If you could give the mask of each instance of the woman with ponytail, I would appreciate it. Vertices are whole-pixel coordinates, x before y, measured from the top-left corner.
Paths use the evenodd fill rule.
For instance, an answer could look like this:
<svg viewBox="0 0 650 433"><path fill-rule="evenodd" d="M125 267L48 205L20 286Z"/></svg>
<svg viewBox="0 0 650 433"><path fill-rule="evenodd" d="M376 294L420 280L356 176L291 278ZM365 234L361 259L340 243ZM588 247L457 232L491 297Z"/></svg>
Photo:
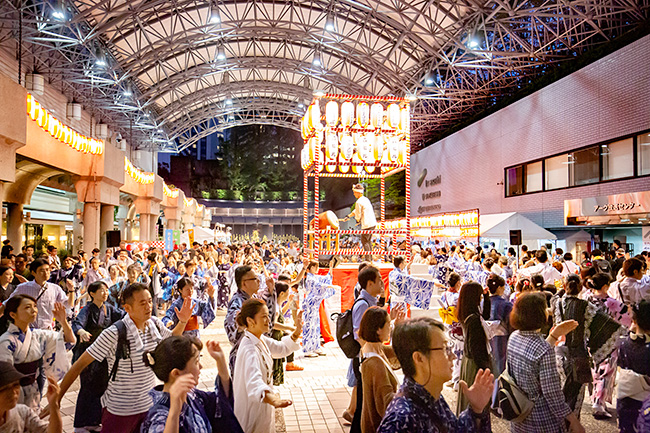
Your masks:
<svg viewBox="0 0 650 433"><path fill-rule="evenodd" d="M566 379L563 389L566 401L575 415L579 418L584 396L586 385L592 382L592 365L599 365L615 350L619 337L625 334L625 328L618 323L592 303L578 297L583 288L580 276L573 274L566 277L564 285L564 292L553 298L551 303L555 324L568 320L574 320L578 323L578 327L567 335L564 343L558 347Z"/></svg>

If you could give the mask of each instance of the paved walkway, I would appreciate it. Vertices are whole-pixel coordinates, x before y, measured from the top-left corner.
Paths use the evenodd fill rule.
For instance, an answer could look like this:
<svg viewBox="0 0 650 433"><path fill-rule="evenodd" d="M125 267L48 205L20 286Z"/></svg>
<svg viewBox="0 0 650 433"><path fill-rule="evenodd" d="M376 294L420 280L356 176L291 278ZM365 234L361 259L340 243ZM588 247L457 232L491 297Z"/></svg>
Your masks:
<svg viewBox="0 0 650 433"><path fill-rule="evenodd" d="M278 411L276 418L276 432L281 433L349 433L349 426L345 425L340 416L349 404L351 389L346 386L346 374L349 362L335 343L328 343L324 348L326 355L316 358L303 358L302 352L296 352L296 362L305 367L303 372L285 372L285 384L275 388L283 397L293 400L293 405ZM587 432L613 433L618 431L614 420L606 421L595 420L591 415L590 404L585 404L582 411L582 420ZM74 408L77 396L78 380L71 388L62 401L62 409L65 433L73 433ZM219 341L227 351L230 347L223 327L224 311L219 311L215 322L201 333L203 342L212 339ZM201 360L203 367L201 373L199 389L212 390L217 372L215 363L208 355L204 355ZM509 432L509 425L493 417L493 432L498 433ZM451 388L445 387L443 394L451 408L455 407L456 394ZM398 376L401 382L403 377L398 371Z"/></svg>

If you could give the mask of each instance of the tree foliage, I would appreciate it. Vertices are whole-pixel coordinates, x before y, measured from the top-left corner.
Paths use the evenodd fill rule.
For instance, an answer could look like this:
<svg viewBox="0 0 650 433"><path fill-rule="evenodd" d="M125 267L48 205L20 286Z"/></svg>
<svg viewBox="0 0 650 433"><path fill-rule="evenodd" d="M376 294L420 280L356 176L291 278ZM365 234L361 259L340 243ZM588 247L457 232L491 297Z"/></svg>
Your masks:
<svg viewBox="0 0 650 433"><path fill-rule="evenodd" d="M405 197L406 193L405 174L404 170L385 179L385 216L386 220L401 218L405 216ZM379 218L380 212L380 208L381 180L377 178L372 178L363 180L366 190L366 195L373 205L376 214Z"/></svg>

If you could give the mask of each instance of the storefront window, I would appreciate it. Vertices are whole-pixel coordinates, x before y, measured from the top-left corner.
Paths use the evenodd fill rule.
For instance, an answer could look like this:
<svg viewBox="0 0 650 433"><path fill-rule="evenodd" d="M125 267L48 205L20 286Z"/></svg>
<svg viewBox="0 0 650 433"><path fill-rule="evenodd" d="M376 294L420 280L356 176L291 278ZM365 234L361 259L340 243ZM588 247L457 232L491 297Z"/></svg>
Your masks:
<svg viewBox="0 0 650 433"><path fill-rule="evenodd" d="M602 180L608 180L629 177L634 175L633 158L633 138L627 139L604 145L601 145L602 171Z"/></svg>
<svg viewBox="0 0 650 433"><path fill-rule="evenodd" d="M534 192L542 190L542 161L531 163L526 165L526 192Z"/></svg>
<svg viewBox="0 0 650 433"><path fill-rule="evenodd" d="M646 133L641 135L637 137L637 145L638 175L646 175L650 174L650 134Z"/></svg>
<svg viewBox="0 0 650 433"><path fill-rule="evenodd" d="M568 166L570 165L568 153L556 157L545 159L545 186L547 190L562 188L569 186L569 171Z"/></svg>
<svg viewBox="0 0 650 433"><path fill-rule="evenodd" d="M506 196L512 196L519 195L523 193L523 166L517 166L506 170Z"/></svg>
<svg viewBox="0 0 650 433"><path fill-rule="evenodd" d="M586 149L569 153L570 169L570 185L573 186L586 185L599 182L599 147L593 147Z"/></svg>

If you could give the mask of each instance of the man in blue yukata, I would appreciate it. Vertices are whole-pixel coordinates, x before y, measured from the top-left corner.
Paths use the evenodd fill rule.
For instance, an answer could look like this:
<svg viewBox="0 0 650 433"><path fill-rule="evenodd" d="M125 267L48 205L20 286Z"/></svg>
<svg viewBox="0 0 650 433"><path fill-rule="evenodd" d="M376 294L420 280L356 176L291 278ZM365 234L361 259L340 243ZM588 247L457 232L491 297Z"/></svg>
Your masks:
<svg viewBox="0 0 650 433"><path fill-rule="evenodd" d="M469 407L456 417L441 394L444 384L452 378L452 363L455 358L452 351L452 347L447 340L443 323L426 317L402 322L396 325L392 337L394 351L400 363L405 376L404 382L388 407L377 433L436 433L440 432L457 433L491 433L490 413L483 410L490 401L494 387L494 377L489 370L478 370L474 384L469 388L464 381L460 381L460 391L466 395L470 402Z"/></svg>

